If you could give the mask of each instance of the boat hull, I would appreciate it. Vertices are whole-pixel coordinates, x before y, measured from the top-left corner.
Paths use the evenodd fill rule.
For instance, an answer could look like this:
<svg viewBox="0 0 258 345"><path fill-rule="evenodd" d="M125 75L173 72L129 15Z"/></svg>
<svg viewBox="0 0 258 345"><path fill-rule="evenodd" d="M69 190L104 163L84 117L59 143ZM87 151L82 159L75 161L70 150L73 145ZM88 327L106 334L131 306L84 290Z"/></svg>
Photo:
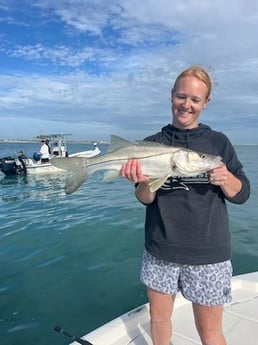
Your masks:
<svg viewBox="0 0 258 345"><path fill-rule="evenodd" d="M6 176L21 175L35 175L56 174L61 173L66 171L66 170L56 167L51 164L51 158L49 163L41 163L39 160L38 162L30 158L25 158L21 159L10 157L4 157L0 159L0 169ZM90 158L99 155L101 152L99 148L95 146L94 150L90 150L78 152L71 154L70 157L81 157ZM56 155L55 158L59 158Z"/></svg>
<svg viewBox="0 0 258 345"><path fill-rule="evenodd" d="M65 171L64 169L58 168L54 166L50 163L34 163L30 164L26 164L26 174L29 175L38 175L53 174L64 173Z"/></svg>
<svg viewBox="0 0 258 345"><path fill-rule="evenodd" d="M65 137L70 134L44 134L36 136L36 138L47 143L49 147L49 154L50 162L44 164L40 162L40 157L41 157L39 152L34 152L33 159L27 158L23 151L20 151L17 158L15 157L6 157L0 158L0 171L4 173L6 176L19 175L43 175L56 174L60 173L65 172L65 170L54 166L51 163L51 158L68 157L83 157L90 158L100 154L101 152L95 141L94 145L94 149L90 150L77 152L69 155L68 151Z"/></svg>

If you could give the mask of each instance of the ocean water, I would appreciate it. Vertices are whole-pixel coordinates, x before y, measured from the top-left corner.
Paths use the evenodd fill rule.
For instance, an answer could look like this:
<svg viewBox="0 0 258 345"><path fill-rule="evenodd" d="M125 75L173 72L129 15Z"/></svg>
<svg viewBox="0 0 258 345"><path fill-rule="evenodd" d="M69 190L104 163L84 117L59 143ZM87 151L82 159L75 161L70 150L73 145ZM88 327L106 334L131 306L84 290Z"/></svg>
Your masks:
<svg viewBox="0 0 258 345"><path fill-rule="evenodd" d="M147 301L145 290L139 280L139 273L143 244L144 207L134 199L134 186L123 179L117 179L108 183L101 182L101 172L93 176L74 194L66 196L63 189L66 176L36 177L0 177L0 345L44 345L49 344L64 345L70 342L69 338L54 332L54 326L59 325L71 334L81 336L117 316ZM231 225L234 274L249 272L258 269L258 183L256 178L258 169L258 146L236 146L236 150L252 185L251 198L243 205L228 204ZM0 144L0 156L13 155L22 148L28 155L38 150L38 144ZM71 152L91 149L88 145L74 144L69 146ZM106 149L103 145L102 152Z"/></svg>

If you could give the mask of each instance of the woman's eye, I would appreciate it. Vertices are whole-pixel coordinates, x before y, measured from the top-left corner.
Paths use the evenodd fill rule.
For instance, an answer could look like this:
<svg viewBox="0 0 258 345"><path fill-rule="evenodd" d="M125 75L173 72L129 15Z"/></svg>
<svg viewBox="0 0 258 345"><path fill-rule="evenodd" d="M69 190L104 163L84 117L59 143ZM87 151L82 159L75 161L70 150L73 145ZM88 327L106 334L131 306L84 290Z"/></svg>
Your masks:
<svg viewBox="0 0 258 345"><path fill-rule="evenodd" d="M177 98L182 99L184 99L187 98L183 95L177 95Z"/></svg>
<svg viewBox="0 0 258 345"><path fill-rule="evenodd" d="M199 103L201 101L198 99L193 99L191 100L195 103Z"/></svg>
<svg viewBox="0 0 258 345"><path fill-rule="evenodd" d="M180 94L176 95L177 98L182 100L187 99L187 96L185 95L181 95ZM192 102L197 104L198 103L200 102L200 99L196 98L191 98L191 100Z"/></svg>

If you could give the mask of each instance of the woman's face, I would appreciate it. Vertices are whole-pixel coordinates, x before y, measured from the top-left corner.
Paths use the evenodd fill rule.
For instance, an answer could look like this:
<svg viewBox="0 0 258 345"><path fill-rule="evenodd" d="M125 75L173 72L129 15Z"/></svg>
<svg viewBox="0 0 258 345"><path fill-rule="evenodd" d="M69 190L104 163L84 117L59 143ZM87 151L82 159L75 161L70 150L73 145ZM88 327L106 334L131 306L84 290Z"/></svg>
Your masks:
<svg viewBox="0 0 258 345"><path fill-rule="evenodd" d="M198 127L198 120L200 113L207 104L209 102L209 98L207 99L208 90L207 86L204 82L193 76L187 76L178 80L171 94L172 107L173 121L173 125L178 128L183 129L190 129Z"/></svg>

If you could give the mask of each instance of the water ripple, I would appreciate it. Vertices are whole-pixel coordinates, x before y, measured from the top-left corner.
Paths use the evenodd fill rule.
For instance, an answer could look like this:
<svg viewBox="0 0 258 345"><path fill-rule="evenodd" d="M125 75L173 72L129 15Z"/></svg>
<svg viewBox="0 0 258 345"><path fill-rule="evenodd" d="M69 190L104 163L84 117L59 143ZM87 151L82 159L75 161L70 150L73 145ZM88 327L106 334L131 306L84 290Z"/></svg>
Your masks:
<svg viewBox="0 0 258 345"><path fill-rule="evenodd" d="M32 323L26 323L18 325L14 327L8 329L7 332L8 333L13 333L21 331L27 329L31 329L37 327L38 327L39 323L35 322L30 322Z"/></svg>
<svg viewBox="0 0 258 345"><path fill-rule="evenodd" d="M34 257L43 252L43 249L38 249L25 256L21 258L16 260L16 262L21 262L26 261Z"/></svg>
<svg viewBox="0 0 258 345"><path fill-rule="evenodd" d="M34 267L39 268L40 268L48 266L53 264L54 263L58 262L64 259L66 257L63 255L52 259L40 264L38 264Z"/></svg>

